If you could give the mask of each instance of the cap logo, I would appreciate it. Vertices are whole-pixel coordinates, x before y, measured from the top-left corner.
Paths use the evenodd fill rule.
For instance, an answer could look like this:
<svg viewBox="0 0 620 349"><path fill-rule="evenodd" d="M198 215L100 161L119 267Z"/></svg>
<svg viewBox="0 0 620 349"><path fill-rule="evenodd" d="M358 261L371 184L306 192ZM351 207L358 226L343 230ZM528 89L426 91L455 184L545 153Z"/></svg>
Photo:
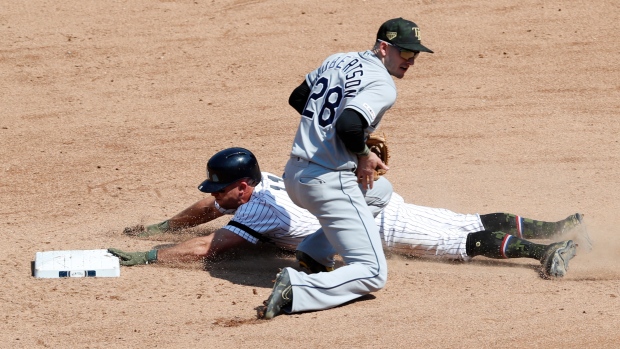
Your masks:
<svg viewBox="0 0 620 349"><path fill-rule="evenodd" d="M386 37L389 39L387 40L392 40L397 36L397 32L386 32Z"/></svg>
<svg viewBox="0 0 620 349"><path fill-rule="evenodd" d="M412 27L412 30L414 35L417 39L417 40L421 41L420 30L418 27Z"/></svg>

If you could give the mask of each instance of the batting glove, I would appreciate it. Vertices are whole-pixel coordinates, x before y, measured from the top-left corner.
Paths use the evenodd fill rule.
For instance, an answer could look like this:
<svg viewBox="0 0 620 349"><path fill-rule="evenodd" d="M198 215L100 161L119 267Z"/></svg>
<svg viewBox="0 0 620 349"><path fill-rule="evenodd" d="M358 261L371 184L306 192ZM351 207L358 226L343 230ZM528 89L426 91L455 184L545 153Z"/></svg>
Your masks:
<svg viewBox="0 0 620 349"><path fill-rule="evenodd" d="M152 263L157 260L157 256L158 250L154 249L146 252L125 252L118 249L113 248L109 248L108 252L118 257L121 265L126 266L130 266L146 264Z"/></svg>
<svg viewBox="0 0 620 349"><path fill-rule="evenodd" d="M169 221L165 219L165 221L158 223L146 226L140 225L130 227L126 227L123 232L126 235L139 237L143 238L161 234L170 231Z"/></svg>

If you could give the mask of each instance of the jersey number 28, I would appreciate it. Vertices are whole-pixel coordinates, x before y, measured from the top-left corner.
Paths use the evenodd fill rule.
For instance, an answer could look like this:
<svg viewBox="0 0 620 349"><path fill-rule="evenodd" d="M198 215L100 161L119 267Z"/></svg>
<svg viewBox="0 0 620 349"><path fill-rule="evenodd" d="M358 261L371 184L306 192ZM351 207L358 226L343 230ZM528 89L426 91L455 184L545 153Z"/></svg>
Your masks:
<svg viewBox="0 0 620 349"><path fill-rule="evenodd" d="M302 115L310 119L314 118L315 114L318 114L319 118L318 122L320 126L325 127L333 123L335 116L335 112L342 100L343 95L341 86L335 86L328 89L329 85L329 80L325 77L321 77L315 84L315 86L321 86L319 91L310 95L309 97ZM318 113L310 106L313 105L320 106L322 100L322 105L319 109ZM311 104L310 101L319 101L315 104ZM330 114L325 115L326 111Z"/></svg>

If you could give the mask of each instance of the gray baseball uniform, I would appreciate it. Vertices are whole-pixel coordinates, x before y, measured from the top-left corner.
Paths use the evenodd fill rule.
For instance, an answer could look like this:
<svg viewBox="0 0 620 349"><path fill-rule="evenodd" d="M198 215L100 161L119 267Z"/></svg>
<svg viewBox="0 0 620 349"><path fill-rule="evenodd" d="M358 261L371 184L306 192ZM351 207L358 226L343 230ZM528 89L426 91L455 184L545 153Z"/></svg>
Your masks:
<svg viewBox="0 0 620 349"><path fill-rule="evenodd" d="M320 67L306 76L306 83L311 89L295 138L290 159L285 168L285 186L291 200L317 217L322 227L317 233L324 236L343 259L346 265L332 272L308 275L287 267L293 291L293 299L290 311L295 312L328 309L382 288L387 280L387 266L378 229L365 198L365 192L360 189L354 171L357 165L357 155L349 151L337 134L334 126L338 118L346 108L352 109L364 117L369 127L364 131L368 134L377 128L383 115L395 102L396 90L393 80L383 64L372 51L335 54L327 58ZM372 200L378 208L386 204L391 193L391 185L377 186L376 190L385 189L379 196L384 200Z"/></svg>
<svg viewBox="0 0 620 349"><path fill-rule="evenodd" d="M354 110L363 115L369 126L365 131L368 135L376 129L384 113L392 106L396 98L396 87L391 77L379 59L370 51L360 52L354 52L343 54L335 54L327 58L321 66L306 76L306 82L312 89L301 120L294 142L291 156L301 158L331 170L354 170L357 165L357 156L346 149L343 143L337 136L333 126L338 116L345 108Z"/></svg>

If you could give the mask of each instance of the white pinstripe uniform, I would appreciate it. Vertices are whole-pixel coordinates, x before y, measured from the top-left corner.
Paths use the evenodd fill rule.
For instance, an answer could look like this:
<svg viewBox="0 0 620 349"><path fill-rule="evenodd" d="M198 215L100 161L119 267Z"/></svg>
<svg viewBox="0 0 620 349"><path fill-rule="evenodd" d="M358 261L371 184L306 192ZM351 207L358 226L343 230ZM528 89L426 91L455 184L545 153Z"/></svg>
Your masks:
<svg viewBox="0 0 620 349"><path fill-rule="evenodd" d="M236 209L223 209L216 203L216 207L221 213L234 215L230 222L223 227L255 244L259 241L268 241L282 248L294 250L303 239L321 227L318 220L306 210L294 204L290 199L284 187L283 180L279 177L266 172L262 172L262 180L255 188L249 201Z"/></svg>
<svg viewBox="0 0 620 349"><path fill-rule="evenodd" d="M448 259L466 260L470 259L465 252L465 242L467 234L484 230L478 214L460 214L441 208L432 208L405 203L403 198L396 193L392 193L389 203L375 218L384 246L388 249L416 256L433 257L440 257ZM262 179L260 184L256 186L250 200L236 209L223 209L216 203L217 208L222 214L234 215L230 223L222 227L255 244L261 241L272 243L279 247L290 250L295 250L301 241L321 227L318 220L308 211L299 207L292 202L285 190L281 178L271 173L262 172ZM325 265L333 265L333 251L325 250L325 256L316 256L316 260Z"/></svg>
<svg viewBox="0 0 620 349"><path fill-rule="evenodd" d="M446 209L425 207L406 203L400 195L393 193L388 205L376 218L376 222L379 227L385 246L389 249L417 256L432 257L441 257L449 259L467 260L471 259L466 254L465 244L468 234L485 230L478 214L464 214L456 213Z"/></svg>
<svg viewBox="0 0 620 349"><path fill-rule="evenodd" d="M479 214L466 214L456 213L447 209L426 207L405 203L403 198L397 193L393 193L386 207L376 215L375 222L379 229L384 248L396 252L409 255L423 257L435 257L466 261L471 259L466 253L467 234L484 230ZM314 239L313 244L322 247L318 249L306 250L306 240L298 249L311 255L314 260L326 266L333 266L335 250L329 245L328 239L312 235L307 239Z"/></svg>

